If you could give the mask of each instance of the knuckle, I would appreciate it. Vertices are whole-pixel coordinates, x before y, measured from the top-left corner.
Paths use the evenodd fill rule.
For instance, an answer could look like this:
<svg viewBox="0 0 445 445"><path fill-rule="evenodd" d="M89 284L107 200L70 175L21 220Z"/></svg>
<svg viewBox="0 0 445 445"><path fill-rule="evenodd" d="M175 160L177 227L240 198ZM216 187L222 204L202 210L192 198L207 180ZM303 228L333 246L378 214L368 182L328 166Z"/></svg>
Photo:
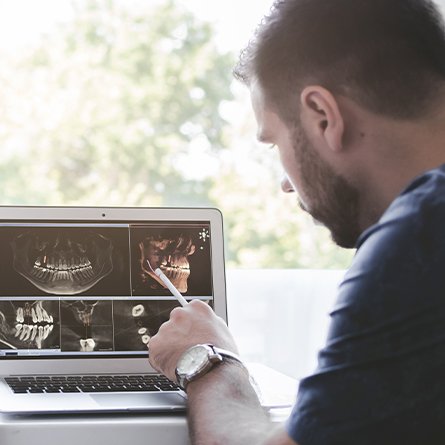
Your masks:
<svg viewBox="0 0 445 445"><path fill-rule="evenodd" d="M169 327L171 324L170 320L169 320L165 322L159 327L159 328L157 333L155 337L157 337L157 339L159 339L159 335L161 335L165 333L169 328ZM152 342L153 338L153 336L151 340Z"/></svg>
<svg viewBox="0 0 445 445"><path fill-rule="evenodd" d="M202 313L207 313L212 310L211 309L209 305L200 300L192 300L190 304L193 309Z"/></svg>
<svg viewBox="0 0 445 445"><path fill-rule="evenodd" d="M182 318L183 314L183 309L179 307L177 307L173 309L170 314L170 320L176 320L176 321Z"/></svg>

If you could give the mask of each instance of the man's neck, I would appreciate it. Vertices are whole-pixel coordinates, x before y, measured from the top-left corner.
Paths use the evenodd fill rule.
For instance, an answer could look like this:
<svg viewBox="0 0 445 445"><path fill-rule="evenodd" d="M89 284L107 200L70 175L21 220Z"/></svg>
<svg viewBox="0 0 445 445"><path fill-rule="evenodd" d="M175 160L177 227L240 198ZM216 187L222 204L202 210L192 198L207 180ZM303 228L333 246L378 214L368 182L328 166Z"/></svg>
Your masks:
<svg viewBox="0 0 445 445"><path fill-rule="evenodd" d="M437 114L427 120L411 122L396 122L384 121L375 125L369 135L362 153L367 158L361 165L360 171L355 178L360 190L361 199L360 210L360 227L364 230L371 225L377 222L392 202L416 177L427 171L437 167L445 163L445 112L441 112L441 115Z"/></svg>

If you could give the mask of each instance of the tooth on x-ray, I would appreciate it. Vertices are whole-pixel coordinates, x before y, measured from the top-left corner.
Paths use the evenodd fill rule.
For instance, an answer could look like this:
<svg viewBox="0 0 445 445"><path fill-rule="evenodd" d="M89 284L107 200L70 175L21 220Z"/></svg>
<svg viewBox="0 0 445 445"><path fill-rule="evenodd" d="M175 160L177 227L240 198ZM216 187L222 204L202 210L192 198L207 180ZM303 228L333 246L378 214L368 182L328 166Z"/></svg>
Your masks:
<svg viewBox="0 0 445 445"><path fill-rule="evenodd" d="M89 352L93 351L96 344L93 338L89 338L85 339L80 339L80 350L84 352Z"/></svg>
<svg viewBox="0 0 445 445"><path fill-rule="evenodd" d="M25 341L28 341L30 338L32 331L33 328L29 325L27 325L27 330L26 334L24 338Z"/></svg>
<svg viewBox="0 0 445 445"><path fill-rule="evenodd" d="M35 313L36 311L37 320L39 323L43 321L43 315L41 306L38 303L36 306Z"/></svg>
<svg viewBox="0 0 445 445"><path fill-rule="evenodd" d="M16 321L23 323L24 321L24 314L22 306L17 309L16 317Z"/></svg>
<svg viewBox="0 0 445 445"><path fill-rule="evenodd" d="M24 327L23 328L19 338L21 339L19 340L25 340L26 342L26 338L28 334L30 329L28 325L26 324L22 326Z"/></svg>
<svg viewBox="0 0 445 445"><path fill-rule="evenodd" d="M32 342L35 338L37 333L38 328L37 325L35 325L32 327L31 334L31 338L30 338Z"/></svg>
<svg viewBox="0 0 445 445"><path fill-rule="evenodd" d="M141 304L137 304L139 305L134 306L132 310L132 313L133 317L140 317L145 311L145 309L143 305Z"/></svg>
<svg viewBox="0 0 445 445"><path fill-rule="evenodd" d="M148 335L143 335L141 338L141 339L144 344L148 344L150 340L150 336Z"/></svg>
<svg viewBox="0 0 445 445"><path fill-rule="evenodd" d="M16 330L15 337L18 337L19 336L23 326L22 324L16 324L15 328Z"/></svg>

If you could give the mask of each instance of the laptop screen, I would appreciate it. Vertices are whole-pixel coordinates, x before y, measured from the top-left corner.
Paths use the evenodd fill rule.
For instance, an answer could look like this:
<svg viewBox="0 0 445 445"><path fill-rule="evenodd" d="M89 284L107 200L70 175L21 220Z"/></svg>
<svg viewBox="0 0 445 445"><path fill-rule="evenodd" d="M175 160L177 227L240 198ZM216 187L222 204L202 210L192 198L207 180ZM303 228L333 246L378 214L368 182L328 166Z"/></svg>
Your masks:
<svg viewBox="0 0 445 445"><path fill-rule="evenodd" d="M53 222L17 220L0 222L0 358L57 358L146 356L149 340L169 317L171 310L179 304L152 270L160 268L178 290L188 299L201 299L213 306L213 294L211 248L211 229L209 221L166 221L100 222Z"/></svg>

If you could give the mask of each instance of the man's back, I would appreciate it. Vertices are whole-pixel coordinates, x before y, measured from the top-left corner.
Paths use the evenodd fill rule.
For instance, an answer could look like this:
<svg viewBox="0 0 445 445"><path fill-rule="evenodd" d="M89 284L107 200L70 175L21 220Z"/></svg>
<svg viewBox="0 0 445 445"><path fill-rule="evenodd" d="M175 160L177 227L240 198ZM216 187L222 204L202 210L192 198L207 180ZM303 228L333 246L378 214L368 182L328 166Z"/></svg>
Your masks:
<svg viewBox="0 0 445 445"><path fill-rule="evenodd" d="M320 353L318 370L310 377L301 382L299 400L295 410L292 428L296 437L318 437L313 443L372 444L376 443L431 444L445 444L445 433L441 420L445 415L445 387L442 383L445 365L445 165L418 178L396 199L377 224L369 228L360 238L356 257L341 286L337 302L331 313L331 325L327 344Z"/></svg>

